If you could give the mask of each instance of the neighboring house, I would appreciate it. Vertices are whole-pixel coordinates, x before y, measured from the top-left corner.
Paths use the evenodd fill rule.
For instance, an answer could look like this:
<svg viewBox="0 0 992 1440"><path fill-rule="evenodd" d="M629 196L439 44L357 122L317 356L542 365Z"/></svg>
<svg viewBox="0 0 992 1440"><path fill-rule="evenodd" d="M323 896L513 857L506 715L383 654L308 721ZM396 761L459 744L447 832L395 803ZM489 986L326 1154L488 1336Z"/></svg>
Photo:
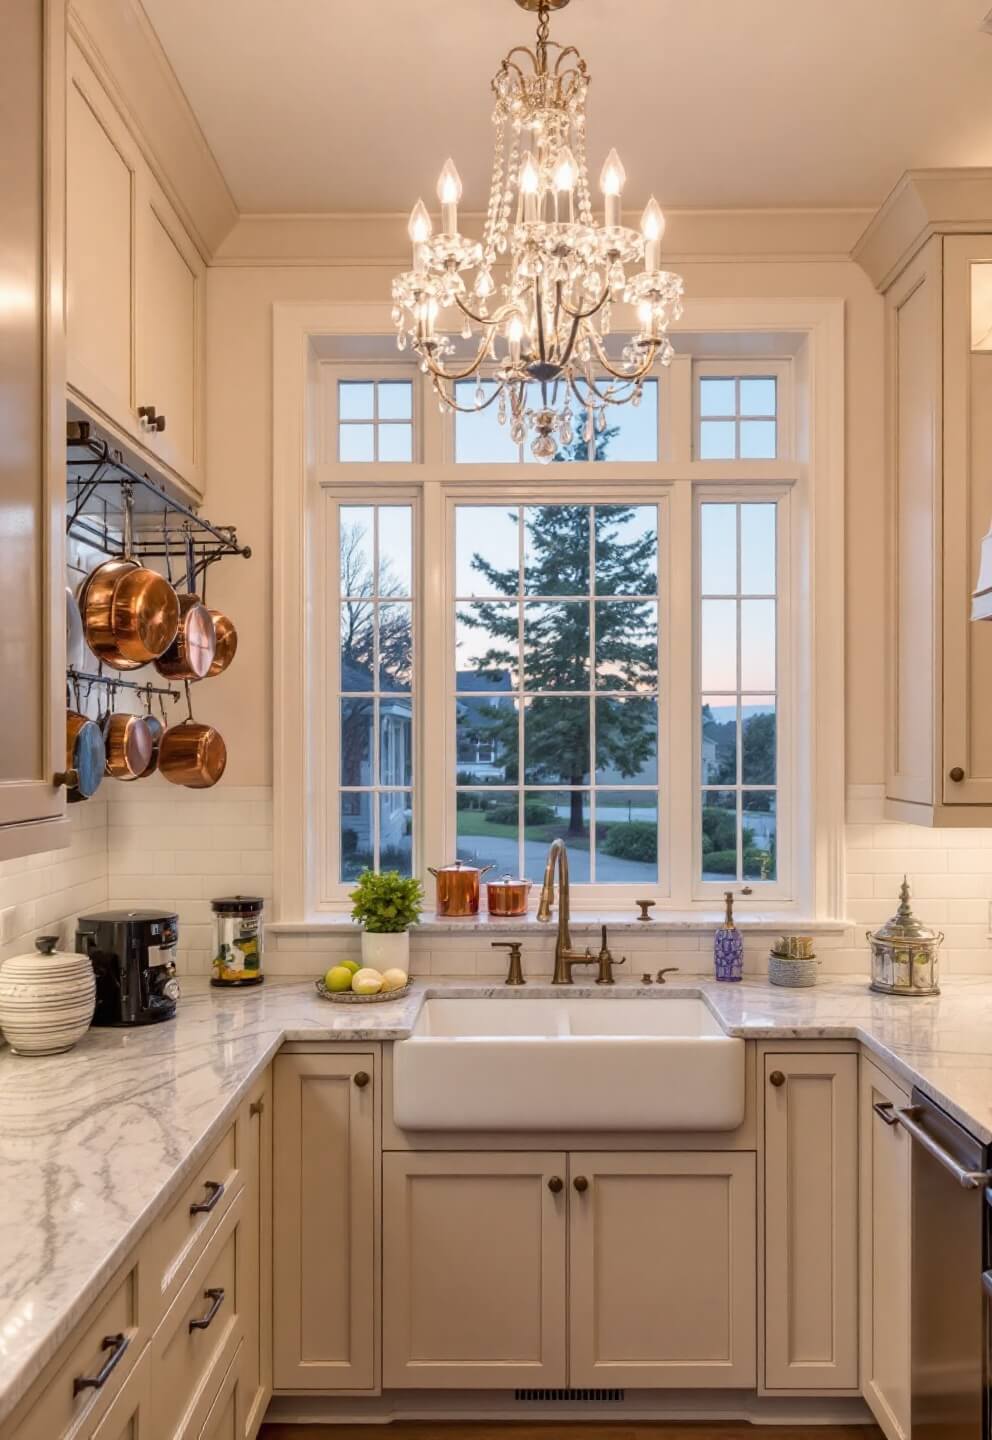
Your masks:
<svg viewBox="0 0 992 1440"><path fill-rule="evenodd" d="M512 691L511 675L507 670L493 680L470 670L457 673L458 690L469 685L479 693L468 695L459 693L456 702L458 739L457 754L457 771L480 783L501 783L507 778L505 765L499 764L499 744L492 712L496 706L513 703L487 698L490 694L497 698Z"/></svg>
<svg viewBox="0 0 992 1440"><path fill-rule="evenodd" d="M702 784L707 785L713 782L717 776L719 770L718 759L718 748L715 740L704 735L702 741Z"/></svg>
<svg viewBox="0 0 992 1440"><path fill-rule="evenodd" d="M380 795L380 853L400 846L408 833L411 811L409 793L401 790L389 791L389 787L402 786L411 773L411 700L405 695L381 695L379 701L380 788L385 787L386 793ZM342 734L342 745L352 747L353 753L342 758L342 773L352 778L354 785L369 787L373 784L373 756L370 748L374 702L372 697L357 695L352 703L367 712L367 723L354 723ZM365 858L371 857L373 850L373 796L361 789L342 792L342 838L348 850ZM342 656L342 693L371 690L371 675L364 666Z"/></svg>

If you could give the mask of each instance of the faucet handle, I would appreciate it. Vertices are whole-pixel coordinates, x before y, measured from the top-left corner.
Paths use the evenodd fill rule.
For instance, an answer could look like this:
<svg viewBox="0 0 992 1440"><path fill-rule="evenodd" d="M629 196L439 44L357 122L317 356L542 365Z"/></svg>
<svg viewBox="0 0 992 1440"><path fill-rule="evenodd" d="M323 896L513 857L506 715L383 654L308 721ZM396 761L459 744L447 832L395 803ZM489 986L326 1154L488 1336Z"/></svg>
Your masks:
<svg viewBox="0 0 992 1440"><path fill-rule="evenodd" d="M666 984L666 975L672 973L678 973L679 967L672 966L674 967L666 967L658 970L656 978L659 984Z"/></svg>
<svg viewBox="0 0 992 1440"><path fill-rule="evenodd" d="M491 948L505 948L510 952L508 973L504 983L508 986L520 986L526 983L522 970L522 941L507 941L505 942L491 942Z"/></svg>
<svg viewBox="0 0 992 1440"><path fill-rule="evenodd" d="M640 909L642 913L636 918L642 922L650 922L652 918L648 912L658 903L654 900L636 900L635 903Z"/></svg>

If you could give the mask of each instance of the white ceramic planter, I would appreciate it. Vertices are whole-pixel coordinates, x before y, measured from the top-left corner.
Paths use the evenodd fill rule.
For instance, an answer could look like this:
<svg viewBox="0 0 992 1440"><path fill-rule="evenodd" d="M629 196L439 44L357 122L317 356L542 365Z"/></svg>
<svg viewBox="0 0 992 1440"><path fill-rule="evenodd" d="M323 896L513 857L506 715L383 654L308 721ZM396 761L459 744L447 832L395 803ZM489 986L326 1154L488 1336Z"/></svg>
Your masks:
<svg viewBox="0 0 992 1440"><path fill-rule="evenodd" d="M88 1029L94 1015L96 992L95 977L89 958L78 954L56 952L54 937L38 937L36 953L11 958L0 967L0 1029L14 1053L22 1055L49 1055L69 1050Z"/></svg>
<svg viewBox="0 0 992 1440"><path fill-rule="evenodd" d="M363 930L361 940L362 960L364 966L373 968L381 972L398 967L409 974L410 937L408 931L393 933L373 933Z"/></svg>

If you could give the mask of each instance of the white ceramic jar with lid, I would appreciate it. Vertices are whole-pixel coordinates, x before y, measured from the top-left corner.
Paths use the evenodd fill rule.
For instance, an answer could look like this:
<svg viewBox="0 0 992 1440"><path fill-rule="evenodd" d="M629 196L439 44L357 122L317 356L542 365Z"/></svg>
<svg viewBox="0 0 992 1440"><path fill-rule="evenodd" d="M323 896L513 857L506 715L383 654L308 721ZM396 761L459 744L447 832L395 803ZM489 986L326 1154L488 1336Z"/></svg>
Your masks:
<svg viewBox="0 0 992 1440"><path fill-rule="evenodd" d="M40 1056L60 1053L71 1049L87 1030L94 1015L96 992L94 972L88 956L57 951L57 936L38 936L34 953L13 957L0 966L0 1029L15 1054Z"/></svg>

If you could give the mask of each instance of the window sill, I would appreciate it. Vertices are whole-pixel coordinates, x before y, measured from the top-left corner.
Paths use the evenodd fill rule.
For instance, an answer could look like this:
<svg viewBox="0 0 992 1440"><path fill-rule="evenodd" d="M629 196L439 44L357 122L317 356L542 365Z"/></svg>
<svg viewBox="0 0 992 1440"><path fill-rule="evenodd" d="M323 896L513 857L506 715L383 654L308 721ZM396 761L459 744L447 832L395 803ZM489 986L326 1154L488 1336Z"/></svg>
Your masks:
<svg viewBox="0 0 992 1440"><path fill-rule="evenodd" d="M596 931L604 924L617 933L652 933L710 934L724 922L722 910L661 912L645 923L625 912L572 911L569 927L574 934L587 934ZM556 916L549 922L538 921L534 911L525 916L513 918L494 918L484 914L473 917L455 918L426 914L419 924L411 927L411 935L454 935L460 933L554 933ZM769 911L750 914L737 914L735 924L742 932L758 934L801 933L825 935L844 933L854 923L840 919L797 918L794 912ZM361 927L348 916L327 915L308 921L277 921L266 925L267 933L292 935L360 934Z"/></svg>

